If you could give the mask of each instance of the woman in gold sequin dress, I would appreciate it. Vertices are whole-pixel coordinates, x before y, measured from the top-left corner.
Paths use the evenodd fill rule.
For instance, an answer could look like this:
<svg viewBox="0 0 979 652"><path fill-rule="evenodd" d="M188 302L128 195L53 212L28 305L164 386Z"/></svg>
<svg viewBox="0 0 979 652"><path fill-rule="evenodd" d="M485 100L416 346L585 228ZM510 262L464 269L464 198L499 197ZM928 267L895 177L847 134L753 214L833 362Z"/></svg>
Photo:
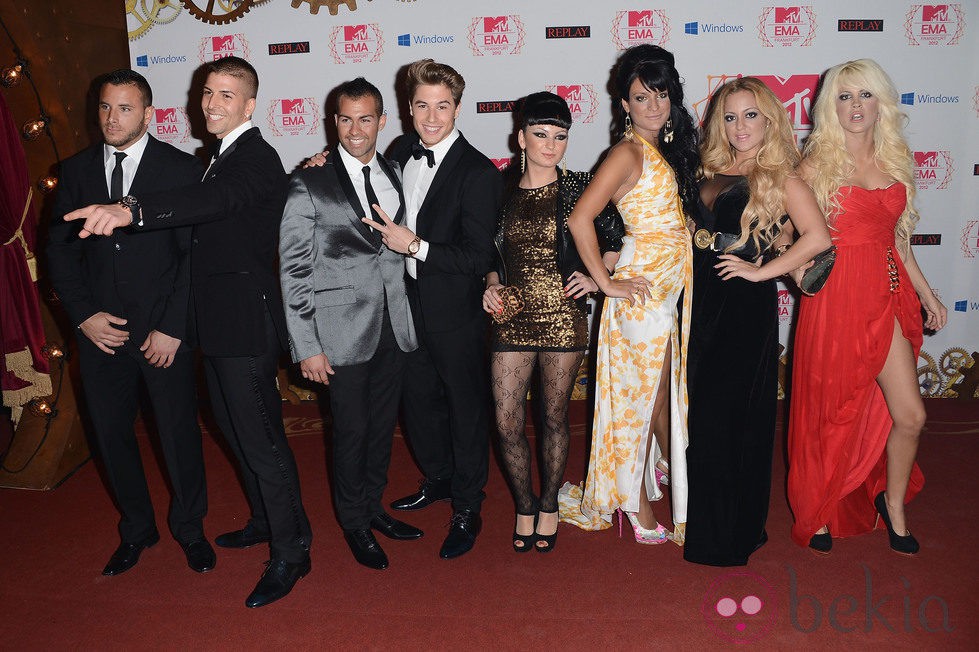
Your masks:
<svg viewBox="0 0 979 652"><path fill-rule="evenodd" d="M670 409L670 481L676 542L682 543L686 511L687 394L685 372L692 271L691 239L681 207L692 208L697 196L696 174L698 163L696 129L683 104L683 92L672 54L658 46L640 45L625 51L618 61L614 79L626 117L626 134L610 151L568 221L585 266L607 298L602 313L597 354L595 413L588 473L579 512L561 515L587 529L605 529L616 509L626 513L632 524L637 542L648 544L662 543L670 533L655 518L650 501L662 496L653 475L656 461L666 453L652 435L652 426L663 409ZM592 218L611 198L625 221L626 237L613 275L609 275L602 264ZM683 318L678 314L677 303L683 296Z"/></svg>
<svg viewBox="0 0 979 652"><path fill-rule="evenodd" d="M492 376L497 425L504 467L514 495L517 515L512 545L517 552L552 550L556 542L558 520L557 493L564 474L569 444L568 403L588 341L585 295L598 287L585 272L566 225L568 216L591 177L589 173L563 172L557 166L564 156L572 118L566 102L554 93L542 92L529 95L522 103L517 139L521 149L522 174L511 182L503 205L496 241L500 256L498 270L487 275L483 306L488 313L499 313L503 308L499 292L504 285L520 288L525 307L511 319L494 327L492 354ZM540 499L534 496L531 480L531 452L525 432L526 396L534 367L540 365L541 401L543 415L541 489ZM607 205L595 221L606 249L617 250L621 247L622 221L615 209Z"/></svg>

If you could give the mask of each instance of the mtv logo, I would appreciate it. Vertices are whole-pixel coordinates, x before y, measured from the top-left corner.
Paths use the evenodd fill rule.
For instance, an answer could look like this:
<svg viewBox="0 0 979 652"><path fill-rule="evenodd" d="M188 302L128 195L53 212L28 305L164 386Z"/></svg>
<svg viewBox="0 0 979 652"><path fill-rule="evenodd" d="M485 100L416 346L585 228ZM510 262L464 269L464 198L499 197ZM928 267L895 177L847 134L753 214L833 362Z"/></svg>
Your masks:
<svg viewBox="0 0 979 652"><path fill-rule="evenodd" d="M282 114L301 114L305 112L304 100L301 98L297 99L285 99L281 100L281 110Z"/></svg>
<svg viewBox="0 0 979 652"><path fill-rule="evenodd" d="M948 5L922 5L922 20L926 22L947 22L948 18Z"/></svg>
<svg viewBox="0 0 979 652"><path fill-rule="evenodd" d="M914 105L914 101L915 93L913 92L909 92L907 93L902 93L900 96L900 101L902 105Z"/></svg>
<svg viewBox="0 0 979 652"><path fill-rule="evenodd" d="M699 35L699 26L698 22L689 22L684 24L684 33L691 35Z"/></svg>
<svg viewBox="0 0 979 652"><path fill-rule="evenodd" d="M397 42L398 46L411 47L411 37L410 33L408 34L397 35Z"/></svg>
<svg viewBox="0 0 979 652"><path fill-rule="evenodd" d="M511 162L511 158L490 158L491 161L499 171L503 171L505 169L509 166Z"/></svg>
<svg viewBox="0 0 979 652"><path fill-rule="evenodd" d="M582 101L582 91L580 85L574 85L565 86L557 85L555 93L567 101Z"/></svg>
<svg viewBox="0 0 979 652"><path fill-rule="evenodd" d="M939 155L937 151L923 152L915 151L914 154L915 165L920 168L925 167L938 167L939 163Z"/></svg>
<svg viewBox="0 0 979 652"><path fill-rule="evenodd" d="M641 11L628 11L628 27L639 27L643 26L650 27L654 26L653 19L653 14L652 10L645 10Z"/></svg>
<svg viewBox="0 0 979 652"><path fill-rule="evenodd" d="M801 23L801 7L796 6L796 7L774 7L775 19L775 23L792 23L797 24Z"/></svg>
<svg viewBox="0 0 979 652"><path fill-rule="evenodd" d="M363 24L361 25L352 25L344 26L344 41L363 40L368 40L368 25Z"/></svg>
<svg viewBox="0 0 979 652"><path fill-rule="evenodd" d="M212 37L212 50L215 52L219 52L223 51L230 52L234 52L234 35L229 35L225 36L218 36Z"/></svg>
<svg viewBox="0 0 979 652"><path fill-rule="evenodd" d="M961 312L967 312L968 306L968 300L959 300L954 302L954 311Z"/></svg>
<svg viewBox="0 0 979 652"><path fill-rule="evenodd" d="M177 123L177 112L176 108L167 108L163 109L155 109L155 119L158 124L167 123Z"/></svg>
<svg viewBox="0 0 979 652"><path fill-rule="evenodd" d="M799 129L810 127L812 123L810 111L812 102L820 75L804 75L793 75L787 78L776 75L757 75L757 78L764 82L779 98L788 112L794 128Z"/></svg>
<svg viewBox="0 0 979 652"><path fill-rule="evenodd" d="M484 32L488 33L495 32L509 32L508 17L506 16L496 16L494 17L483 17L484 28Z"/></svg>
<svg viewBox="0 0 979 652"><path fill-rule="evenodd" d="M791 305L793 302L793 298L789 290L785 289L779 289L777 295L777 301L778 305Z"/></svg>
<svg viewBox="0 0 979 652"><path fill-rule="evenodd" d="M148 55L138 55L136 58L137 67L148 67Z"/></svg>

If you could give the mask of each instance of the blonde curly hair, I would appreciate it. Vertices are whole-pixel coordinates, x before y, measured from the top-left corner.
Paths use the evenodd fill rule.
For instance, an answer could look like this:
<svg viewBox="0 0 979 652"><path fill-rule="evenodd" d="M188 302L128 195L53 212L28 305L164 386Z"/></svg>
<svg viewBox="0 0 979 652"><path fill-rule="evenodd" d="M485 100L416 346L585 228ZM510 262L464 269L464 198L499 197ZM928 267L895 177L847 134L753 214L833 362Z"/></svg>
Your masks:
<svg viewBox="0 0 979 652"><path fill-rule="evenodd" d="M750 236L759 250L764 250L777 236L780 219L785 213L785 179L791 175L800 158L787 112L778 97L759 79L752 77L742 77L727 82L714 93L703 128L704 138L701 147L701 173L708 179L735 166L735 151L725 132L724 119L724 102L732 94L743 91L752 92L758 110L768 121L762 144L758 151L753 165L747 175L750 198L741 218L741 231L739 239L727 249L732 250L744 245Z"/></svg>
<svg viewBox="0 0 979 652"><path fill-rule="evenodd" d="M915 188L913 177L913 155L903 135L903 128L908 118L899 109L898 94L892 81L880 65L870 59L859 59L834 66L826 72L813 109L814 129L805 143L804 156L808 179L818 203L832 228L835 217L843 212L840 200L840 190L855 170L854 162L845 145L844 132L836 113L836 100L843 85L854 86L868 91L877 98L879 115L874 131L874 157L879 168L905 186L907 199L906 206L895 227L896 242L906 251L912 234L920 217L914 206Z"/></svg>

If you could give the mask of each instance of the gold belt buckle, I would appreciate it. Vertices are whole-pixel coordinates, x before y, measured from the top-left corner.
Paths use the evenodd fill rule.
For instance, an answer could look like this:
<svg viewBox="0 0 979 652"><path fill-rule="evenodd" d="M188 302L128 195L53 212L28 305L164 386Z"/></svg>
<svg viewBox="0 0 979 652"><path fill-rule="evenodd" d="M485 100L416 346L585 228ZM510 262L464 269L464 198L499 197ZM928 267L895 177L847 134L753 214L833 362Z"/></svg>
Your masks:
<svg viewBox="0 0 979 652"><path fill-rule="evenodd" d="M713 234L706 229L699 229L695 232L693 240L696 247L702 250L711 249L717 234Z"/></svg>

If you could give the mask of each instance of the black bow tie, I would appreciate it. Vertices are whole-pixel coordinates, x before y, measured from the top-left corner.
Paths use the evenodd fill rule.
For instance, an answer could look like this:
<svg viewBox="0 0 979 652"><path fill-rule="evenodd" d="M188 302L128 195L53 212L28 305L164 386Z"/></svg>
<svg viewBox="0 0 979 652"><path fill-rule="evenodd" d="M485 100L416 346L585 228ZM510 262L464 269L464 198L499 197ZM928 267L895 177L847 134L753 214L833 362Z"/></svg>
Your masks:
<svg viewBox="0 0 979 652"><path fill-rule="evenodd" d="M416 142L412 147L412 155L415 160L419 159L424 156L427 160L429 169L435 166L435 156L433 151L424 147L420 142Z"/></svg>

